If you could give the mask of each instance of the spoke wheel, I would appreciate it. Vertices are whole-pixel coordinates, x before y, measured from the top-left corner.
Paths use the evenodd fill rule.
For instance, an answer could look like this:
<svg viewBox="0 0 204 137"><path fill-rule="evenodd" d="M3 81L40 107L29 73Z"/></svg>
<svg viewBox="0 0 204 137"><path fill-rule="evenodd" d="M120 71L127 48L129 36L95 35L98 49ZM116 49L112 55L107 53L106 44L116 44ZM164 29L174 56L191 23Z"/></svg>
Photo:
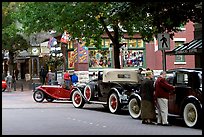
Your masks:
<svg viewBox="0 0 204 137"><path fill-rule="evenodd" d="M45 96L43 92L44 91L38 90L33 93L33 97L36 102L43 102L44 98L45 100Z"/></svg>
<svg viewBox="0 0 204 137"><path fill-rule="evenodd" d="M195 127L198 123L198 113L199 115L198 109L194 103L187 103L184 108L183 112L183 116L185 124L189 127Z"/></svg>
<svg viewBox="0 0 204 137"><path fill-rule="evenodd" d="M91 100L92 94L91 88L88 84L84 89L84 96L89 102Z"/></svg>
<svg viewBox="0 0 204 137"><path fill-rule="evenodd" d="M83 107L85 103L83 97L82 97L80 92L78 90L74 90L76 91L73 91L72 100L73 106L76 108L82 108Z"/></svg>
<svg viewBox="0 0 204 137"><path fill-rule="evenodd" d="M119 111L120 107L119 98L117 94L116 93L112 93L109 97L108 102L109 111L112 113L117 113Z"/></svg>
<svg viewBox="0 0 204 137"><path fill-rule="evenodd" d="M134 97L132 98L131 98L128 104L128 110L131 117L135 119L140 117L141 113L141 109L139 99L138 99Z"/></svg>

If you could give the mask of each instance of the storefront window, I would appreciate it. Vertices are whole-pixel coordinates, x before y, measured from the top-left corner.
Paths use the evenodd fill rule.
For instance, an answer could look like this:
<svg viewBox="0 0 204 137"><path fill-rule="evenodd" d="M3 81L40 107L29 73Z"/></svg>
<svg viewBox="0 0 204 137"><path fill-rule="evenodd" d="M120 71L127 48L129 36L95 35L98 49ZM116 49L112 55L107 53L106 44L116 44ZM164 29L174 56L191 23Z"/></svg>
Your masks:
<svg viewBox="0 0 204 137"><path fill-rule="evenodd" d="M100 68L111 67L112 63L110 52L108 49L106 50L89 50L89 67L92 68Z"/></svg>
<svg viewBox="0 0 204 137"><path fill-rule="evenodd" d="M185 62L185 56L183 55L175 55L175 62ZM176 47L180 46L184 44L184 41L175 41L175 47Z"/></svg>
<svg viewBox="0 0 204 137"><path fill-rule="evenodd" d="M123 52L123 65L124 69L126 67L142 67L144 64L144 58L143 60L144 55L143 54L143 50L130 50Z"/></svg>
<svg viewBox="0 0 204 137"><path fill-rule="evenodd" d="M129 47L132 48L136 48L136 39L131 39L133 40L129 40Z"/></svg>
<svg viewBox="0 0 204 137"><path fill-rule="evenodd" d="M137 42L138 49L139 48L145 47L143 45L143 40L142 39L138 39Z"/></svg>
<svg viewBox="0 0 204 137"><path fill-rule="evenodd" d="M102 47L110 47L111 40L109 39L103 39L102 42Z"/></svg>

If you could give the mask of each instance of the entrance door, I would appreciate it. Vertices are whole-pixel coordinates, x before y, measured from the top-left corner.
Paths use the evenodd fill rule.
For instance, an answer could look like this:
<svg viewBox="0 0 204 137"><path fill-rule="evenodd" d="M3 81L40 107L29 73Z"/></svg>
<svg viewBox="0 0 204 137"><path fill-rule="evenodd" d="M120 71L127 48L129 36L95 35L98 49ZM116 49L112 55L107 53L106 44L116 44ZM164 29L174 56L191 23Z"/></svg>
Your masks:
<svg viewBox="0 0 204 137"><path fill-rule="evenodd" d="M20 66L21 68L21 79L25 79L26 67L25 68L26 64L25 62L20 64L22 65Z"/></svg>

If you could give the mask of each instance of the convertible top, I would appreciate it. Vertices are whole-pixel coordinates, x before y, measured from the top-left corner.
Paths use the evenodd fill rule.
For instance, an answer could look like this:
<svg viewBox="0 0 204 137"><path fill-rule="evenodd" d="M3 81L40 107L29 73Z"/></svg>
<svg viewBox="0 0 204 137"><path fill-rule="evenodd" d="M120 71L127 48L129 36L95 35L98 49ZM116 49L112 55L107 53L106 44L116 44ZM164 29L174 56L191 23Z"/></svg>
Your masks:
<svg viewBox="0 0 204 137"><path fill-rule="evenodd" d="M103 82L113 82L111 81L120 82L136 82L137 84L138 80L138 74L136 70L128 69L107 69L103 70Z"/></svg>

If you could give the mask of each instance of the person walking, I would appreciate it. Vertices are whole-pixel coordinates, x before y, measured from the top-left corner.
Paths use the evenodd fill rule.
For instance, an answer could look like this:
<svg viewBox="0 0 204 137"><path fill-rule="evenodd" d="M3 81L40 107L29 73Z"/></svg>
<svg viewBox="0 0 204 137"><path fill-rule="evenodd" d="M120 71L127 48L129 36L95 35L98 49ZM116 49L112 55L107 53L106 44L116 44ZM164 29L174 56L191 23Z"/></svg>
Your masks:
<svg viewBox="0 0 204 137"><path fill-rule="evenodd" d="M66 88L67 89L69 90L71 85L71 79L68 69L64 74L64 80Z"/></svg>
<svg viewBox="0 0 204 137"><path fill-rule="evenodd" d="M140 89L141 95L141 114L142 124L154 124L154 122L156 119L156 115L154 101L154 85L153 87L154 81L151 79L153 79L153 75L152 71L146 71L146 76L142 82L141 85Z"/></svg>
<svg viewBox="0 0 204 137"><path fill-rule="evenodd" d="M159 125L170 126L169 122L168 121L168 104L169 94L176 89L175 88L175 87L169 84L168 83L165 78L166 78L166 72L164 71L163 70L160 74L160 75L157 79L155 83L155 95L157 110L158 110L157 123Z"/></svg>

